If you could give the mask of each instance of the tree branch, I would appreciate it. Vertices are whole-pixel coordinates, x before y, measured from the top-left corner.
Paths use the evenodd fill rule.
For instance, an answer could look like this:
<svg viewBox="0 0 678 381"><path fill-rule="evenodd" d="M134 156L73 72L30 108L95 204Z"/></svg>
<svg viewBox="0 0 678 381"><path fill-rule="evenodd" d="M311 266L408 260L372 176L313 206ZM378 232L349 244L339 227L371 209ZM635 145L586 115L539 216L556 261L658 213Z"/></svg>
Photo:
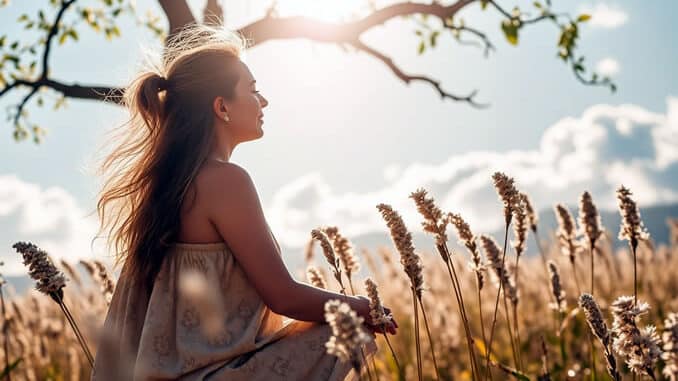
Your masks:
<svg viewBox="0 0 678 381"><path fill-rule="evenodd" d="M122 105L122 96L125 88L90 85L66 84L65 83L48 79L35 87L43 86L48 87L63 94L66 97L80 99L98 100L114 104Z"/></svg>
<svg viewBox="0 0 678 381"><path fill-rule="evenodd" d="M439 81L434 80L428 77L421 75L409 75L403 72L394 62L391 58L376 50L368 46L360 40L357 40L350 43L355 48L372 56L384 63L397 77L407 84L413 81L420 81L428 83L434 87L439 93L442 99L448 98L453 100L466 102L477 108L483 108L489 105L477 103L474 99L477 93L477 90L472 91L468 96L460 96L452 94L443 90Z"/></svg>
<svg viewBox="0 0 678 381"><path fill-rule="evenodd" d="M273 17L267 16L239 29L240 33L251 41L250 46L255 46L271 40L300 38L329 43L351 43L359 38L362 33L374 27L385 23L393 18L418 14L424 14L437 17L444 23L445 19L451 17L465 6L478 0L459 0L455 3L447 6L437 3L426 4L420 3L398 3L382 8L359 20L341 23L324 22L301 16L283 17Z"/></svg>
<svg viewBox="0 0 678 381"><path fill-rule="evenodd" d="M48 61L51 45L52 40L56 35L59 29L59 25L62 18L65 12L76 0L70 0L62 3L62 5L49 31L45 44L45 49L42 60L42 73L40 78L43 79L47 78L48 68Z"/></svg>
<svg viewBox="0 0 678 381"><path fill-rule="evenodd" d="M168 20L169 26L168 40L183 27L196 22L196 20L185 0L158 0Z"/></svg>

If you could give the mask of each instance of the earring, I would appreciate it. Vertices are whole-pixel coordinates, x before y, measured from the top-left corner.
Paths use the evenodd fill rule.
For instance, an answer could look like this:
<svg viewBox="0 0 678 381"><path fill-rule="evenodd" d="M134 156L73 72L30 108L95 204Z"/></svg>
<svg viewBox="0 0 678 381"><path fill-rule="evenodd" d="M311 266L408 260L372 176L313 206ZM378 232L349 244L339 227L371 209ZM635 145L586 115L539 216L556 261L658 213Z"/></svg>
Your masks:
<svg viewBox="0 0 678 381"><path fill-rule="evenodd" d="M227 115L229 114L225 114L223 118L223 119L225 122L229 122L230 120L229 116Z"/></svg>

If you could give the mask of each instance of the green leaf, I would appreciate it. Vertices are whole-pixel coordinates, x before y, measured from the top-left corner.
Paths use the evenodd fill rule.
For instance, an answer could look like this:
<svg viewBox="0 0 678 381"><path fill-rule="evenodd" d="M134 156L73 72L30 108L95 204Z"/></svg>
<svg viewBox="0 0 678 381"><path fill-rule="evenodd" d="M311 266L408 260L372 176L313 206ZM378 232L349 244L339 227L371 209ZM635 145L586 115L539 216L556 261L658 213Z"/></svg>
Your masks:
<svg viewBox="0 0 678 381"><path fill-rule="evenodd" d="M577 21L578 22L585 22L591 19L591 16L587 14L582 14L578 16Z"/></svg>
<svg viewBox="0 0 678 381"><path fill-rule="evenodd" d="M66 32L63 32L60 36L58 41L59 45L60 45L64 44L68 35Z"/></svg>
<svg viewBox="0 0 678 381"><path fill-rule="evenodd" d="M423 40L419 43L418 50L418 54L420 55L424 53L426 46L425 47L425 43Z"/></svg>
<svg viewBox="0 0 678 381"><path fill-rule="evenodd" d="M20 22L27 21L29 18L27 14L22 14L18 19L17 21Z"/></svg>
<svg viewBox="0 0 678 381"><path fill-rule="evenodd" d="M19 358L13 362L3 369L3 370L0 374L0 379L3 379L9 375L11 371L17 367L19 363L24 359L21 358Z"/></svg>
<svg viewBox="0 0 678 381"><path fill-rule="evenodd" d="M4 36L0 37L0 47L4 47L4 46L6 42L6 35L2 35Z"/></svg>
<svg viewBox="0 0 678 381"><path fill-rule="evenodd" d="M69 29L68 34L69 35L75 40L77 41L79 38L76 30L74 29Z"/></svg>
<svg viewBox="0 0 678 381"><path fill-rule="evenodd" d="M541 3L537 1L533 1L535 2L533 4L535 8L539 9L543 9L543 7Z"/></svg>
<svg viewBox="0 0 678 381"><path fill-rule="evenodd" d="M430 36L430 43L431 47L435 47L436 45L437 39L440 33L439 31L434 31Z"/></svg>

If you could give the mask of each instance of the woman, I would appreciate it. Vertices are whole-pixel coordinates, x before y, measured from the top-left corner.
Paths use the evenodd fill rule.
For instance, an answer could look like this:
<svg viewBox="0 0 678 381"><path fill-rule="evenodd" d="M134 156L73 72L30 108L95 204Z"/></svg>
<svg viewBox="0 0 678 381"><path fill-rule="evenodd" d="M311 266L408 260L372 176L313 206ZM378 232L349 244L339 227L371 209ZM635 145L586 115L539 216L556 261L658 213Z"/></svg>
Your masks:
<svg viewBox="0 0 678 381"><path fill-rule="evenodd" d="M324 345L331 333L324 321L324 302L333 299L344 299L374 333L378 329L370 325L368 300L364 297L345 296L294 281L280 258L280 249L265 220L254 184L245 169L229 161L236 145L263 137L263 111L269 102L257 91L255 78L240 58L243 42L231 33L203 26L193 26L180 32L166 47L162 67L141 73L125 90L124 100L132 116L121 131L119 144L101 165L105 180L98 204L102 232L106 231L123 268L103 327L92 380L158 380L162 379L209 380L343 380L351 368L325 352ZM367 358L377 350L373 341L362 349ZM387 329L395 335L395 324Z"/></svg>

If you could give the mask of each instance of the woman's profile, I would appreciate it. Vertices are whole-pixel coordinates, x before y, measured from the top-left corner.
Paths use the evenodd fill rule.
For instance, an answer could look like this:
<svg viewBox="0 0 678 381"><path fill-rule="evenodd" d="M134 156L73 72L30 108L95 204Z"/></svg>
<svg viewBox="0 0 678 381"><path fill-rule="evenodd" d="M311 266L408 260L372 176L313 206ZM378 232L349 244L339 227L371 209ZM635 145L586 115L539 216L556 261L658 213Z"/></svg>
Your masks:
<svg viewBox="0 0 678 381"><path fill-rule="evenodd" d="M368 299L364 297L345 296L295 281L284 265L279 247L265 219L254 183L246 170L230 161L233 150L241 143L261 138L264 134L263 115L269 101L258 92L255 77L240 57L245 46L242 39L233 33L211 27L194 25L179 32L166 46L160 66L138 74L125 89L123 101L131 117L119 130L119 141L101 165L104 182L96 205L102 225L122 269L99 340L92 380L340 380L356 376L349 365L326 353L325 343L332 332L324 321L323 308L326 301L340 298L365 319L367 328L377 331L370 323ZM363 348L367 358L377 349L373 341Z"/></svg>

